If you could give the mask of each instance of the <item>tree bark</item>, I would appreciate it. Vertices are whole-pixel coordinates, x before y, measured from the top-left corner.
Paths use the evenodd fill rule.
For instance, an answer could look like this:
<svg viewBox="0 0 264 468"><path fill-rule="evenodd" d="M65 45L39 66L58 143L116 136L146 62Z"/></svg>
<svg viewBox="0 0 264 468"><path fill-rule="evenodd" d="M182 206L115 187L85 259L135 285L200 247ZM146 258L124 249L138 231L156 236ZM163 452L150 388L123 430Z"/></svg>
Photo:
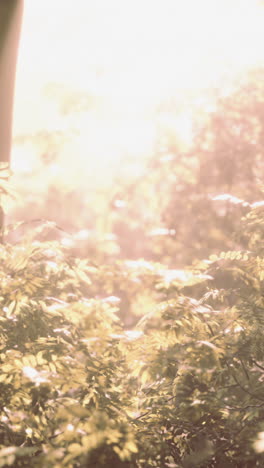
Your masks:
<svg viewBox="0 0 264 468"><path fill-rule="evenodd" d="M24 0L0 0L0 168L3 164L10 165L11 142L12 136L12 125L13 105L16 68L18 48L21 28ZM0 218L0 229L3 230L4 216L3 211L1 207Z"/></svg>
<svg viewBox="0 0 264 468"><path fill-rule="evenodd" d="M15 77L18 47L21 27L23 7L24 0L1 0L0 5L0 162L10 163L11 138L12 134L12 119Z"/></svg>

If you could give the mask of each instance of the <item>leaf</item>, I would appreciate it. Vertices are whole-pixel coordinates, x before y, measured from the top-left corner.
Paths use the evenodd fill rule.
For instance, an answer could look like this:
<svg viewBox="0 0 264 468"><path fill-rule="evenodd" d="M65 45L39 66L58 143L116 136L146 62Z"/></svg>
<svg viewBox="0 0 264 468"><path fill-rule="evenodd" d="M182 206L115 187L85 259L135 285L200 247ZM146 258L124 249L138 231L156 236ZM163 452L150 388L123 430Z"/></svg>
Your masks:
<svg viewBox="0 0 264 468"><path fill-rule="evenodd" d="M126 444L126 449L133 453L137 453L138 451L138 449L134 441L128 441Z"/></svg>
<svg viewBox="0 0 264 468"><path fill-rule="evenodd" d="M75 443L68 445L68 451L73 454L78 455L83 452L83 447L79 444Z"/></svg>
<svg viewBox="0 0 264 468"><path fill-rule="evenodd" d="M4 364L1 368L2 371L6 373L9 373L14 370L14 367L12 365L8 364Z"/></svg>
<svg viewBox="0 0 264 468"><path fill-rule="evenodd" d="M88 417L90 416L90 412L85 408L79 404L73 404L67 407L67 411L71 414L76 417L82 418L84 417Z"/></svg>
<svg viewBox="0 0 264 468"><path fill-rule="evenodd" d="M76 275L79 280L90 286L92 283L90 279L87 274L83 271L79 269L77 270L75 270Z"/></svg>
<svg viewBox="0 0 264 468"><path fill-rule="evenodd" d="M201 344L206 346L214 350L215 350L219 349L212 343L207 341L203 341L203 340L201 341L197 341L198 344Z"/></svg>

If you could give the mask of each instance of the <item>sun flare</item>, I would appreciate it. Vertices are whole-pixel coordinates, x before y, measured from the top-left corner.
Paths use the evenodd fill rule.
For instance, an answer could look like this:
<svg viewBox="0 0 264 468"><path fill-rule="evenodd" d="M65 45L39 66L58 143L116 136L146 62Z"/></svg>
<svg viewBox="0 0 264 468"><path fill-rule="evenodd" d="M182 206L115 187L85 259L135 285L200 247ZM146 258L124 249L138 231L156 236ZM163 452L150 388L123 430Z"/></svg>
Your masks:
<svg viewBox="0 0 264 468"><path fill-rule="evenodd" d="M209 88L222 86L235 75L247 68L263 62L264 54L262 46L264 37L263 22L263 7L258 1L234 0L207 0L183 2L179 0L137 0L124 2L120 0L79 0L78 4L69 0L26 0L25 12L17 76L15 113L14 120L14 137L36 134L41 131L60 132L71 135L59 150L59 165L72 164L71 156L74 152L74 165L79 159L81 171L108 171L126 163L127 158L142 159L152 153L156 141L157 121L157 110L162 102L174 98L179 99L190 90L203 91ZM37 163L32 160L32 152L27 143L19 144L15 141L13 152L13 167L16 172L22 172ZM190 115L183 114L167 122L185 142L191 138ZM81 93L86 103L81 110L74 104L74 93ZM47 91L54 83L53 91ZM35 148L37 154L41 149Z"/></svg>

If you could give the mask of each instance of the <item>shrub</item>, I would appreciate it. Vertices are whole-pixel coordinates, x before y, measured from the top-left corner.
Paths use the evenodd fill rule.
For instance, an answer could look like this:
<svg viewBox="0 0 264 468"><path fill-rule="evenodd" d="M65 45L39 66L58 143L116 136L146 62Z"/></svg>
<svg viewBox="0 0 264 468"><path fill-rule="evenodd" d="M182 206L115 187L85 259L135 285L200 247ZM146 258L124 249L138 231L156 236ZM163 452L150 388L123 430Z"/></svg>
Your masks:
<svg viewBox="0 0 264 468"><path fill-rule="evenodd" d="M248 250L226 252L196 264L187 271L183 272L144 262L123 263L123 288L130 286L131 265L134 276L148 282L156 293L155 304L150 312L142 317L133 329L127 330L122 326L113 297L99 297L94 294L95 283L103 285L118 278L121 268L99 267L74 257L56 242L33 242L1 246L1 373L0 466L23 467L94 467L112 466L129 467L242 467L263 466L262 441L264 401L263 384L264 361L263 332L263 237L264 215L263 204L255 204L243 221L243 234ZM222 282L226 276L228 284Z"/></svg>

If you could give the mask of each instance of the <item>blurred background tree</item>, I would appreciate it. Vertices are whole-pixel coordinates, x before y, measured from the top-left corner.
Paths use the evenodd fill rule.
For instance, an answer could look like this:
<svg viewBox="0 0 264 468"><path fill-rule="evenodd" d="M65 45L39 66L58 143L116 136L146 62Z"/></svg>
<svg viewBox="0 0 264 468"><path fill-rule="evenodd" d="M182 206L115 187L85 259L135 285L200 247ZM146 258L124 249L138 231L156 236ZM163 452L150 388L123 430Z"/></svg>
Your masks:
<svg viewBox="0 0 264 468"><path fill-rule="evenodd" d="M221 249L231 249L241 244L231 234L240 216L248 207L238 200L255 201L260 199L263 174L263 52L261 46L263 9L258 2L202 2L198 6L191 1L184 5L167 0L151 7L147 1L143 8L137 1L127 9L118 0L109 3L80 2L79 10L73 9L70 2L64 3L62 16L57 9L50 18L50 2L27 2L18 74L13 155L14 180L20 197L9 209L9 222L46 218L57 223L63 230L51 230L45 237L62 237L68 232L65 242L69 244L71 235L74 250L85 256L90 255L101 261L122 258L145 258L164 262L171 266L181 267ZM146 40L145 23L150 7L152 11ZM44 15L49 15L49 22L43 22ZM25 231L33 229L29 222ZM238 5L241 14L237 20ZM103 22L104 28L96 28ZM14 239L20 235L17 230Z"/></svg>

